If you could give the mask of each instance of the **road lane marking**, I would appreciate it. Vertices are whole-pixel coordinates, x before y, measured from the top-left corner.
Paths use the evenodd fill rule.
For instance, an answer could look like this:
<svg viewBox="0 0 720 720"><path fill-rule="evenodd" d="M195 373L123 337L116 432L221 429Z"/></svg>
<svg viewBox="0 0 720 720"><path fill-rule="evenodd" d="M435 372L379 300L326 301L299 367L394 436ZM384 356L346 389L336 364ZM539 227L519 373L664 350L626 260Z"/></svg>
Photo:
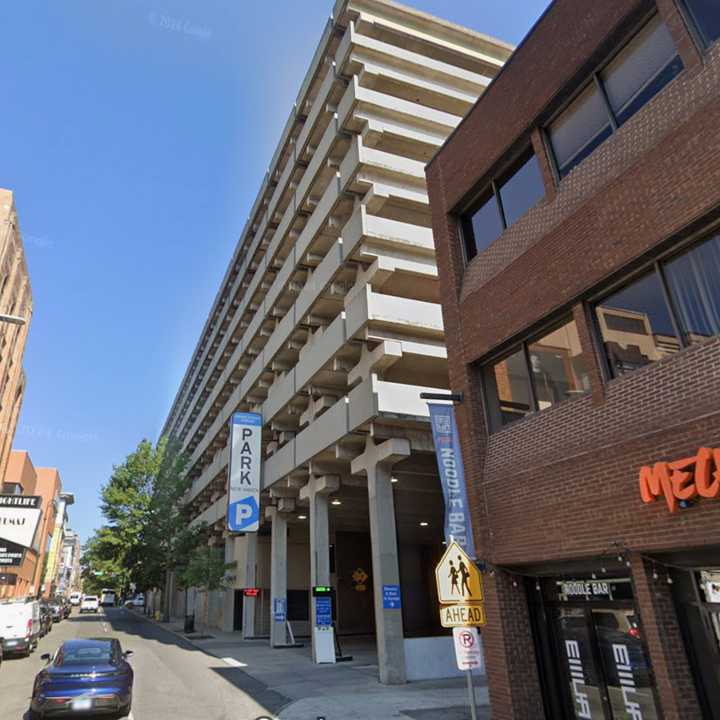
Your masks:
<svg viewBox="0 0 720 720"><path fill-rule="evenodd" d="M248 665L237 660L231 657L225 657L221 658L226 664L232 667L248 667Z"/></svg>

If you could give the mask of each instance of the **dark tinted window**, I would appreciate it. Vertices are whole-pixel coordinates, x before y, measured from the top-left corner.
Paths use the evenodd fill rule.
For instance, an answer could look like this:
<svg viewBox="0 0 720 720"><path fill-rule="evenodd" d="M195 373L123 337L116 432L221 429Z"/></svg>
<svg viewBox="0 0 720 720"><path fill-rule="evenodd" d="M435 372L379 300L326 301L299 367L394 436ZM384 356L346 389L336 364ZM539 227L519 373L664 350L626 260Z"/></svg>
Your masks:
<svg viewBox="0 0 720 720"><path fill-rule="evenodd" d="M677 53L675 46L667 28L660 18L656 17L646 25L643 29L621 52L600 75L609 101L617 121L620 126L649 101L671 80L683 69L683 64Z"/></svg>
<svg viewBox="0 0 720 720"><path fill-rule="evenodd" d="M500 188L501 201L507 227L513 224L542 198L544 197L544 186L539 164L536 155L532 154L522 165Z"/></svg>
<svg viewBox="0 0 720 720"><path fill-rule="evenodd" d="M66 643L59 653L55 664L59 666L93 664L101 664L110 662L113 657L113 650L111 642L95 642L93 643Z"/></svg>
<svg viewBox="0 0 720 720"><path fill-rule="evenodd" d="M587 157L613 133L613 128L622 125L659 92L682 70L683 66L668 30L657 15L633 38L599 75L594 75L586 88L547 129L559 174L562 178Z"/></svg>
<svg viewBox="0 0 720 720"><path fill-rule="evenodd" d="M486 368L486 383L490 383L488 395L489 411L495 425L506 425L532 412L546 409L564 400L589 392L589 379L584 368L581 345L575 322L571 320L533 341L523 344L508 357Z"/></svg>
<svg viewBox="0 0 720 720"><path fill-rule="evenodd" d="M484 202L477 210L473 211L466 222L465 228L468 259L470 259L487 248L504 230L502 220L496 199L494 195Z"/></svg>
<svg viewBox="0 0 720 720"><path fill-rule="evenodd" d="M492 380L495 384L500 409L502 424L507 424L526 415L534 409L532 405L528 372L524 349L522 347L512 355L493 366L492 371Z"/></svg>
<svg viewBox="0 0 720 720"><path fill-rule="evenodd" d="M560 176L564 176L590 154L612 134L610 119L606 106L599 91L593 82L552 124L548 130Z"/></svg>
<svg viewBox="0 0 720 720"><path fill-rule="evenodd" d="M685 0L686 5L705 43L709 45L720 38L720 3L716 0Z"/></svg>
<svg viewBox="0 0 720 720"><path fill-rule="evenodd" d="M669 262L665 267L665 273L679 325L687 343L691 344L707 337L720 334L720 236L716 236Z"/></svg>
<svg viewBox="0 0 720 720"><path fill-rule="evenodd" d="M538 161L534 153L527 153L519 168L506 179L498 190L494 181L486 190L480 201L462 216L462 223L466 254L468 260L489 247L504 231L508 227L514 223L544 196L544 185Z"/></svg>
<svg viewBox="0 0 720 720"><path fill-rule="evenodd" d="M674 331L672 319L665 300L660 277L654 271L607 298L597 306L597 316L613 375L617 376L657 360L680 349L680 345ZM626 329L617 329L625 325Z"/></svg>

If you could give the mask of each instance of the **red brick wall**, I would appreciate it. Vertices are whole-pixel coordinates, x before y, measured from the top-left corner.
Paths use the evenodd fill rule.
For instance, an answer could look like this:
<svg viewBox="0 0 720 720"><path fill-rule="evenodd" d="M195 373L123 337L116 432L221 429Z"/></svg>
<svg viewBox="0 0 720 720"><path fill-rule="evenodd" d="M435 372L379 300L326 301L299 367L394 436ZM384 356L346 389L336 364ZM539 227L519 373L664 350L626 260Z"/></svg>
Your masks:
<svg viewBox="0 0 720 720"><path fill-rule="evenodd" d="M676 41L687 69L557 186L548 186L545 199L465 268L454 210L499 165L498 160L532 132L535 148L541 147L536 129L569 84L577 83L609 48L608 41L635 27L651 5L635 0L557 0L515 57L427 169L435 234L452 389L466 393L458 417L480 556L498 565L544 564L594 558L616 540L637 553L720 545L720 501L704 500L671 516L662 498L647 506L639 497L637 474L641 465L693 455L700 446L720 446L720 339L713 339L611 382L603 379L597 338L591 329L584 297L716 216L720 203L720 45L704 55L698 51L673 0L657 1ZM490 435L486 431L478 361L515 341L561 311L575 316L591 381L591 393L545 411ZM537 676L530 668L514 674L510 658L534 657L525 603L492 580L488 600L489 626L485 629L493 718L542 718ZM666 720L696 720L700 713L677 628L663 629L660 623L675 623L672 607L634 566L633 575Z"/></svg>

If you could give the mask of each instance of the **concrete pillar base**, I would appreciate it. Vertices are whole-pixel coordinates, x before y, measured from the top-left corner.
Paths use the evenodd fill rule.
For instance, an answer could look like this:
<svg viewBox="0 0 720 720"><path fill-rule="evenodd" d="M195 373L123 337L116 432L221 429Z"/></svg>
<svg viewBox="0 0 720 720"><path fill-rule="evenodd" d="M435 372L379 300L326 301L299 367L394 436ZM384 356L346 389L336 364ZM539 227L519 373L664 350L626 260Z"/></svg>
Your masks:
<svg viewBox="0 0 720 720"><path fill-rule="evenodd" d="M394 464L410 455L410 442L405 439L391 439L377 445L368 437L364 453L351 462L351 472L356 475L366 475L368 483L369 513L372 554L374 599L379 675L380 682L384 684L402 684L406 682L406 673L402 608L389 606L385 601L386 594L399 589L400 579L393 492L391 478L391 469Z"/></svg>

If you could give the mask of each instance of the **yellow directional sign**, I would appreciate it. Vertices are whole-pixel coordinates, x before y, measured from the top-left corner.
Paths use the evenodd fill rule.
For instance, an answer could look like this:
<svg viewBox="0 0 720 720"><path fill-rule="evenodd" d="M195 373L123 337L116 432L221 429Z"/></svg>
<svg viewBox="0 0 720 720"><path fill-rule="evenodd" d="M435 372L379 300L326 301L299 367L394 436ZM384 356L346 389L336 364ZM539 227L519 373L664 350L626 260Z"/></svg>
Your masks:
<svg viewBox="0 0 720 720"><path fill-rule="evenodd" d="M460 604L448 605L440 607L440 618L442 626L447 628L458 627L483 627L486 623L485 612L483 604L471 604L464 603Z"/></svg>
<svg viewBox="0 0 720 720"><path fill-rule="evenodd" d="M444 604L473 603L479 603L483 601L482 579L479 570L460 545L452 541L435 569L439 603ZM449 625L445 627L453 627Z"/></svg>

